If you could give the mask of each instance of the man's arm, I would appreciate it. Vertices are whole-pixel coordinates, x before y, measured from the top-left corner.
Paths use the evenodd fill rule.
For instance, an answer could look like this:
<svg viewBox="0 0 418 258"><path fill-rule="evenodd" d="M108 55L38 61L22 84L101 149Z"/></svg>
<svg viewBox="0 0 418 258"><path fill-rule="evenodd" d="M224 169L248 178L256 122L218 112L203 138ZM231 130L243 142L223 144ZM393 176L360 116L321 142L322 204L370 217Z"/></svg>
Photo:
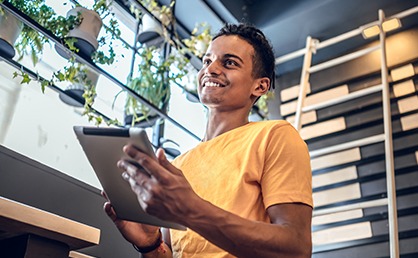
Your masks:
<svg viewBox="0 0 418 258"><path fill-rule="evenodd" d="M127 146L124 151L130 156L136 159L142 167L146 169L152 176L148 177L126 162L119 163L120 167L128 172L131 178L129 181L134 192L138 195L138 199L143 209L150 214L160 218L180 223L197 232L209 241L230 253L239 257L290 257L310 257L311 251L311 225L312 207L302 204L285 204L273 205L267 209L272 223L257 222L245 219L215 206L199 197L192 189L180 170L174 167L166 158L162 150L157 151L158 162L137 150L132 146Z"/></svg>
<svg viewBox="0 0 418 258"><path fill-rule="evenodd" d="M211 242L221 248L238 257L279 257L311 257L311 224L312 208L303 204L280 204L269 207L267 211L271 219L271 224L267 223L251 221L220 209L207 202L203 202L195 205L194 214L188 215L188 220L185 224Z"/></svg>

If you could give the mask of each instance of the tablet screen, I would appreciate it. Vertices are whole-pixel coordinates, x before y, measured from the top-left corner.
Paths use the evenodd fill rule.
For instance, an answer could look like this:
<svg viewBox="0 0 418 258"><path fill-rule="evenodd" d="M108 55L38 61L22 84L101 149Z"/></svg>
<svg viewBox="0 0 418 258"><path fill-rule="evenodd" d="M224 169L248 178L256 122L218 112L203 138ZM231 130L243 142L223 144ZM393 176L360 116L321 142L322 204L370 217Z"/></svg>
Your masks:
<svg viewBox="0 0 418 258"><path fill-rule="evenodd" d="M129 184L122 177L123 171L118 168L116 164L121 159L130 159L122 150L123 146L129 143L135 145L138 149L156 159L154 149L151 144L144 129L135 127L129 128L107 128L78 126L74 126L74 130L81 145L93 169L116 212L119 218L142 223L164 227L184 230L185 227L176 223L165 221L150 215L143 211L136 197Z"/></svg>

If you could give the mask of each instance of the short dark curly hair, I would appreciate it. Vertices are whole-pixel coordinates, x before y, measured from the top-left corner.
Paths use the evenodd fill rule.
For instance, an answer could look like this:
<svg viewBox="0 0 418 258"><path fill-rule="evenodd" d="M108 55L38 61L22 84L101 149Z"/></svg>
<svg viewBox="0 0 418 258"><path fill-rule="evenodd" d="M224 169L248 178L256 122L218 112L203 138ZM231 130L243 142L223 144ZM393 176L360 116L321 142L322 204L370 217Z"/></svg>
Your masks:
<svg viewBox="0 0 418 258"><path fill-rule="evenodd" d="M221 36L225 36L234 35L238 36L249 43L254 48L253 65L253 70L252 74L255 78L266 77L270 78L270 89L274 89L275 73L275 59L273 49L269 41L261 30L252 25L245 23L233 24L227 23L214 35L213 40Z"/></svg>

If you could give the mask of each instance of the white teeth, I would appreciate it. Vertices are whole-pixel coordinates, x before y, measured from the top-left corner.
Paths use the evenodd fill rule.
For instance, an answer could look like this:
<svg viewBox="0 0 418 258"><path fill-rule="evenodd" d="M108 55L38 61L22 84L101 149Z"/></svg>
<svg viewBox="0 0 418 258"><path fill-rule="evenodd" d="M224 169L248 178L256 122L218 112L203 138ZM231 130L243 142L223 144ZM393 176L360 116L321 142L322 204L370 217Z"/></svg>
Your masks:
<svg viewBox="0 0 418 258"><path fill-rule="evenodd" d="M206 82L205 85L207 87L220 87L222 86L218 83L212 82Z"/></svg>

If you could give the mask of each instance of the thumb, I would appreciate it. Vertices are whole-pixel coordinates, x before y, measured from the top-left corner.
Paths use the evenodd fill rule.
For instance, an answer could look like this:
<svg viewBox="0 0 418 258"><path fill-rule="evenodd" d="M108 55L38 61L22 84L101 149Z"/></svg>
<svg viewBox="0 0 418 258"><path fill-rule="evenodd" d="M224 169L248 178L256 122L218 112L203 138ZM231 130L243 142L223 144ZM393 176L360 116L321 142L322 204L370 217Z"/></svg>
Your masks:
<svg viewBox="0 0 418 258"><path fill-rule="evenodd" d="M159 164L169 171L173 174L178 175L183 175L182 171L180 170L169 162L166 157L164 149L160 148L159 147L156 153L156 154Z"/></svg>
<svg viewBox="0 0 418 258"><path fill-rule="evenodd" d="M118 218L115 211L114 211L113 207L110 202L106 201L108 202L105 202L103 208L106 213L111 220L116 223L118 220Z"/></svg>

